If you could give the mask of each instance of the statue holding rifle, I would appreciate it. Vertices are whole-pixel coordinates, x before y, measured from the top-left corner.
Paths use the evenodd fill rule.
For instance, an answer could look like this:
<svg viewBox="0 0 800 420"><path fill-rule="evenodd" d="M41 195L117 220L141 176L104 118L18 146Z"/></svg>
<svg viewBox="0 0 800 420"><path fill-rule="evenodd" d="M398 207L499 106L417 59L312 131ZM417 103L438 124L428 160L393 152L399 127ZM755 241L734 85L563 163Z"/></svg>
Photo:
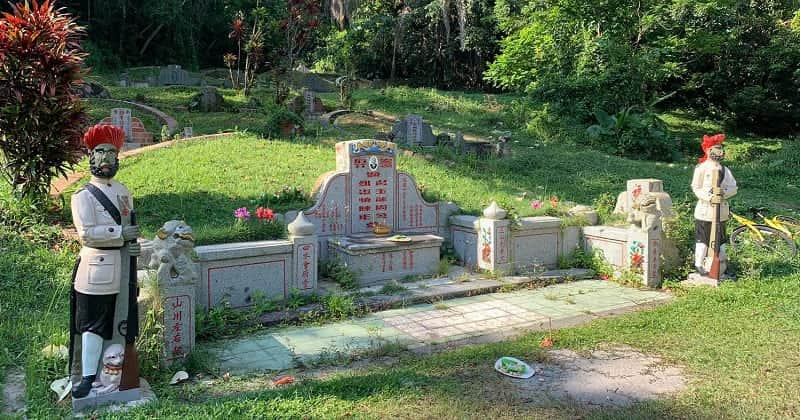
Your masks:
<svg viewBox="0 0 800 420"><path fill-rule="evenodd" d="M118 154L125 138L124 131L114 126L96 125L85 134L84 141L89 151L91 180L72 196L71 205L73 220L82 246L73 275L70 321L70 373L81 378L72 390L73 400L139 387L138 359L133 345L138 331L136 260L141 248L136 241L140 231L135 221L131 192L124 185L113 179L119 168ZM72 372L73 360L79 356L80 368ZM77 340L80 347L80 353L74 350Z"/></svg>
<svg viewBox="0 0 800 420"><path fill-rule="evenodd" d="M702 147L704 154L695 169L692 181L692 189L698 200L695 209L695 268L698 274L718 281L726 269L726 257L725 250L727 241L726 228L726 221L731 217L727 200L737 193L737 184L730 170L721 163L725 155L723 145L725 138L724 134L703 137Z"/></svg>

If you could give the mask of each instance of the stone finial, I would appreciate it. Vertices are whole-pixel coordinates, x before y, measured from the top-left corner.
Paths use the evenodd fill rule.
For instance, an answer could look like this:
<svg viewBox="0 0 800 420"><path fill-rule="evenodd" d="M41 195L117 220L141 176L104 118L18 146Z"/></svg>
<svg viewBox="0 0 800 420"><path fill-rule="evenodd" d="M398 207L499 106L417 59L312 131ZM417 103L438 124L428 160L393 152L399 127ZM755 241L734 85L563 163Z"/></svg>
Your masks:
<svg viewBox="0 0 800 420"><path fill-rule="evenodd" d="M314 234L316 229L315 225L312 223L305 217L304 212L301 211L297 213L297 217L287 227L290 235L295 237L310 236Z"/></svg>
<svg viewBox="0 0 800 420"><path fill-rule="evenodd" d="M507 214L506 210L502 209L494 200L487 208L483 210L483 216L488 219L497 220L501 220L505 218Z"/></svg>

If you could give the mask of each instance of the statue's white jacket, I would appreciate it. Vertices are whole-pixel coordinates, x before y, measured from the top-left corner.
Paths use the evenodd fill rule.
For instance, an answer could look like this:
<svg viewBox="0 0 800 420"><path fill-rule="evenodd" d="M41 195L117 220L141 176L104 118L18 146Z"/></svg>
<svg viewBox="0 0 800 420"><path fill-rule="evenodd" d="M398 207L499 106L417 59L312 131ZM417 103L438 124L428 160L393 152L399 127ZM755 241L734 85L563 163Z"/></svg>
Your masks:
<svg viewBox="0 0 800 420"><path fill-rule="evenodd" d="M71 197L71 208L73 219L80 241L83 246L80 252L81 259L75 279L75 290L84 294L97 295L116 294L120 292L121 266L121 253L120 249L124 244L122 233L122 226L118 225L97 199L89 191L82 189ZM90 182L101 190L118 209L122 213L120 201L126 201L128 210L132 210L132 200L129 190L122 184L114 180L108 180L92 177ZM117 249L97 249L99 248L119 248Z"/></svg>
<svg viewBox="0 0 800 420"><path fill-rule="evenodd" d="M718 173L722 165L718 162L709 159L696 166L693 176L692 185L692 189L698 200L695 209L694 217L698 220L707 221L712 221L715 216L713 208L710 202L712 195L714 171ZM725 166L725 174L721 184L721 187L724 199L731 197L737 193L737 184L735 179L729 169ZM723 200L720 208L720 221L725 221L729 219L729 206L726 200Z"/></svg>

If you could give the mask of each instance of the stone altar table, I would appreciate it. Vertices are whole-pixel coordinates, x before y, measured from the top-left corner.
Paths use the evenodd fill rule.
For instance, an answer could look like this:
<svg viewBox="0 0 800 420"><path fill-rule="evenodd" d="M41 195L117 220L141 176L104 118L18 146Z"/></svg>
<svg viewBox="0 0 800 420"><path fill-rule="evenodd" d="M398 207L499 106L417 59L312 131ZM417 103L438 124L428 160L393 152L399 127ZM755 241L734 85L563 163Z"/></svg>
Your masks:
<svg viewBox="0 0 800 420"><path fill-rule="evenodd" d="M358 281L361 286L368 286L391 280L399 280L407 276L423 276L436 274L439 265L440 249L444 238L430 234L407 234L408 241L399 242L391 241L387 238L368 234L354 235L328 238L328 251L330 255L334 256L350 269L358 274Z"/></svg>

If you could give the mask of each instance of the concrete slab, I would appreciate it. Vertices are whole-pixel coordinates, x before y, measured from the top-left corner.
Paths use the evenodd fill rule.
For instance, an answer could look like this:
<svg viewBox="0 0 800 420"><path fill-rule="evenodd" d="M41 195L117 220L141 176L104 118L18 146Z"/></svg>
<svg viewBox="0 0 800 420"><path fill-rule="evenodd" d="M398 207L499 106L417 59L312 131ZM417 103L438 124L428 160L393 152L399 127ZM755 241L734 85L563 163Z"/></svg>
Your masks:
<svg viewBox="0 0 800 420"><path fill-rule="evenodd" d="M240 374L270 370L285 370L295 367L296 362L311 364L342 356L352 358L390 343L398 343L413 351L425 353L443 345L448 347L471 343L503 340L525 332L567 327L589 322L595 319L647 308L667 302L672 298L668 293L630 288L603 281L585 280L573 283L559 284L537 289L522 289L507 293L495 293L445 300L435 304L428 303L373 313L361 318L347 320L321 325L285 327L271 333L214 344L212 350L222 370Z"/></svg>

